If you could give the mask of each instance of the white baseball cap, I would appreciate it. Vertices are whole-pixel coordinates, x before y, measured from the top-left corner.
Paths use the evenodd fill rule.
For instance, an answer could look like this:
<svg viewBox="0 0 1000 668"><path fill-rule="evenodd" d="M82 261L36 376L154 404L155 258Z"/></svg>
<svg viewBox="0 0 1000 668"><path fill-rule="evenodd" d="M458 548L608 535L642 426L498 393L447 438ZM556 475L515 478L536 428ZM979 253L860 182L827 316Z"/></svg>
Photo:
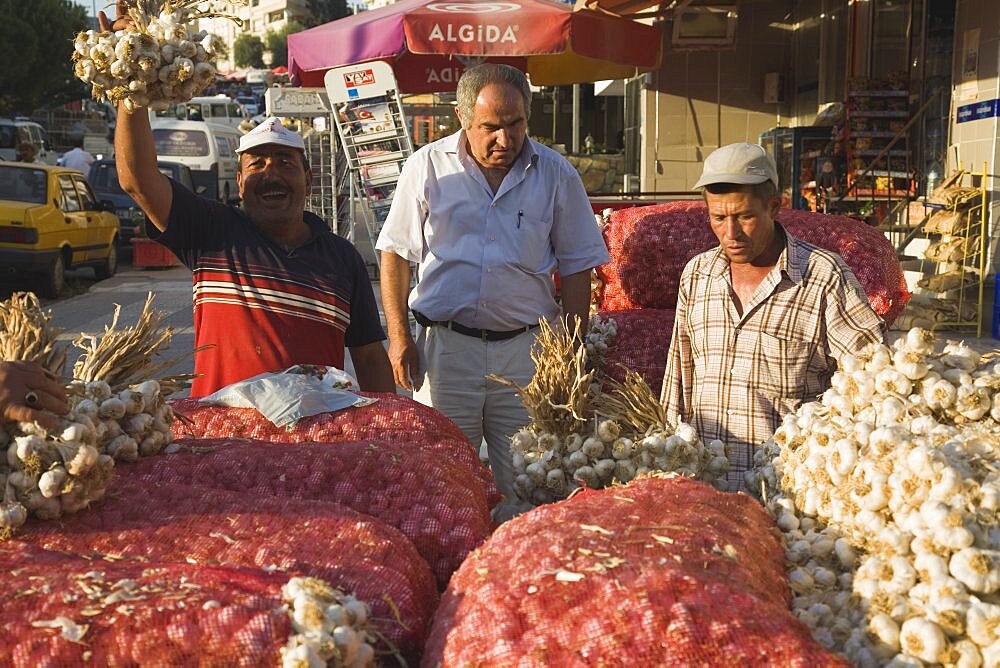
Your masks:
<svg viewBox="0 0 1000 668"><path fill-rule="evenodd" d="M749 185L762 183L770 179L778 187L778 177L774 161L761 145L743 142L723 146L713 152L705 159L702 175L692 188L699 188L714 184L725 183Z"/></svg>
<svg viewBox="0 0 1000 668"><path fill-rule="evenodd" d="M240 138L239 146L235 152L240 154L252 148L263 145L271 144L290 147L304 151L305 147L304 140L299 134L284 127L278 117L270 117Z"/></svg>

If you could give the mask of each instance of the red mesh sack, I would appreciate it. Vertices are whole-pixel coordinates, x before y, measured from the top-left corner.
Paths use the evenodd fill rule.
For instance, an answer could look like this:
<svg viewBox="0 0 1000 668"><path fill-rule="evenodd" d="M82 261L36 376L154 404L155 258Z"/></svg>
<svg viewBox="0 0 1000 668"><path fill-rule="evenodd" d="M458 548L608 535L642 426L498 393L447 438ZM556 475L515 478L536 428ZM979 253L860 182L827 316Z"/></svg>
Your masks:
<svg viewBox="0 0 1000 668"><path fill-rule="evenodd" d="M405 654L417 656L438 599L434 577L414 546L397 530L375 519L334 503L241 494L192 485L173 484L156 486L121 476L103 501L89 510L56 522L29 522L18 535L19 539L49 549L84 555L93 553L156 561L265 568L283 571L287 577L298 574L315 576L366 602L372 608L374 625Z"/></svg>
<svg viewBox="0 0 1000 668"><path fill-rule="evenodd" d="M719 244L708 222L706 205L700 201L680 201L659 205L614 211L603 230L612 261L596 269L602 285L597 307L605 311L639 308L675 308L679 281L683 268L691 258ZM903 309L910 296L894 248L879 230L849 217L782 208L776 219L794 236L822 248L839 253L858 279L873 309L889 326Z"/></svg>
<svg viewBox="0 0 1000 668"><path fill-rule="evenodd" d="M624 487L590 492L564 502L541 506L502 525L482 547L473 552L453 577L437 612L423 659L423 666L560 666L771 665L794 666L847 665L812 640L808 629L788 610L791 598L784 574L784 554L772 520L761 506L745 495L720 493L707 485L682 478L644 478Z"/></svg>
<svg viewBox="0 0 1000 668"><path fill-rule="evenodd" d="M118 475L149 485L191 484L257 496L320 500L339 503L382 520L407 536L430 566L442 590L465 557L487 537L491 528L490 514L480 483L465 467L431 452L415 449L404 443L339 443L334 446L313 443L293 444L278 448L264 441L178 440L181 450L169 455L147 458L135 464L118 464Z"/></svg>
<svg viewBox="0 0 1000 668"><path fill-rule="evenodd" d="M874 311L890 326L902 311L912 295L909 293L895 249L879 229L849 217L796 210L782 210L777 218L792 235L820 247L837 252L852 270L863 288Z"/></svg>
<svg viewBox="0 0 1000 668"><path fill-rule="evenodd" d="M617 210L613 212L603 230L611 261L595 269L602 286L597 305L600 310L621 310L643 308L672 309L676 307L679 278L687 262L696 255L719 244L708 223L706 205L700 201L676 201L658 205Z"/></svg>
<svg viewBox="0 0 1000 668"><path fill-rule="evenodd" d="M671 309L655 309L649 308L617 311L601 311L598 316L603 320L614 319L616 323L616 334L604 359L604 376L623 382L626 368L640 374L655 396L659 396L672 334L675 311Z"/></svg>
<svg viewBox="0 0 1000 668"><path fill-rule="evenodd" d="M280 665L280 650L292 632L287 613L281 611L281 589L289 575L254 569L141 561L104 561L53 552L17 541L0 542L0 567L5 575L0 580L0 665L24 668L44 666L225 665ZM78 643L64 637L60 629L31 624L35 622L50 622L62 616L87 629Z"/></svg>
<svg viewBox="0 0 1000 668"><path fill-rule="evenodd" d="M186 419L177 419L172 425L175 435L199 438L241 438L272 442L289 443L307 442L332 443L372 440L409 443L411 447L431 451L466 466L481 482L491 508L501 499L491 472L480 460L477 451L454 422L438 411L406 397L387 393L362 393L358 394L379 399L375 404L303 418L291 429L276 426L255 409L231 408L204 404L195 399L171 400L172 407Z"/></svg>

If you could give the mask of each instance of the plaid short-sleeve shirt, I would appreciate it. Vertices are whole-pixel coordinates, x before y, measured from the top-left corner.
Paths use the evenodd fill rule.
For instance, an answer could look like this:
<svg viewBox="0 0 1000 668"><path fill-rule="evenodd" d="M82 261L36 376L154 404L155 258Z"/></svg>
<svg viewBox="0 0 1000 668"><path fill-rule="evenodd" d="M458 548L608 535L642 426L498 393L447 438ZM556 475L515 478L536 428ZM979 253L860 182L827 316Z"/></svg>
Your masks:
<svg viewBox="0 0 1000 668"><path fill-rule="evenodd" d="M705 441L718 438L732 447L729 487L732 492L742 488L742 473L751 467L753 448L770 438L785 414L793 412L802 402L812 400L826 389L837 366L835 357L857 351L869 343L884 340L884 325L871 308L857 279L838 255L790 236L776 223L776 229L785 236L786 245L778 261L740 314L735 305L728 260L721 247L698 255L687 264L681 278L674 328L660 397L670 420L682 419L694 426Z"/></svg>

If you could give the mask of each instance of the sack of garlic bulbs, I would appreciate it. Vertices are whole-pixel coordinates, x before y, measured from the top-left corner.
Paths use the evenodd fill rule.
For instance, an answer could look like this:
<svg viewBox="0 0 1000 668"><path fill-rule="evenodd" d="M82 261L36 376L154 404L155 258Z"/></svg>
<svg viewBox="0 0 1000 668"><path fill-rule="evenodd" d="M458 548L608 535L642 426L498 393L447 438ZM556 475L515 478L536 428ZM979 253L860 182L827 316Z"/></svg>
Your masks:
<svg viewBox="0 0 1000 668"><path fill-rule="evenodd" d="M402 441L372 440L331 444L308 443L275 445L268 442L225 439L181 439L172 444L169 454L118 468L118 476L153 486L190 484L255 496L266 495L335 502L382 520L408 537L435 574L442 590L463 559L487 537L491 529L490 514L481 484L462 464Z"/></svg>
<svg viewBox="0 0 1000 668"><path fill-rule="evenodd" d="M877 344L841 359L831 387L818 402L806 404L785 419L770 442L758 452L757 466L746 475L747 488L765 497L786 537L787 553L794 566L789 576L798 595L792 605L823 643L861 666L934 664L972 666L1000 666L1000 366L995 355L984 357L963 343L948 341L942 347L930 331L913 328L889 347Z"/></svg>
<svg viewBox="0 0 1000 668"><path fill-rule="evenodd" d="M619 310L641 308L673 309L676 305L680 275L688 261L696 255L719 245L709 225L706 205L701 201L677 201L653 206L616 210L602 230L612 260L595 271L603 289L596 305L603 310ZM792 236L839 254L857 277L874 311L890 326L910 298L895 249L878 229L848 217L782 208L776 218Z"/></svg>
<svg viewBox="0 0 1000 668"><path fill-rule="evenodd" d="M807 629L796 621L788 608L790 596L772 519L747 495L718 492L709 486L682 478L650 477L611 489L580 493L568 501L545 505L504 523L455 573L435 614L422 666L479 666L837 666L846 664L810 638Z"/></svg>
<svg viewBox="0 0 1000 668"><path fill-rule="evenodd" d="M325 665L333 649L340 654L341 666L361 667L375 665L370 609L365 604L315 578L292 577L272 569L223 565L203 565L172 561L101 560L52 551L16 541L0 542L0 567L6 576L0 581L0 622L5 634L0 647L0 664L7 666L36 665L164 665L231 664L235 657L248 665Z"/></svg>
<svg viewBox="0 0 1000 668"><path fill-rule="evenodd" d="M626 370L631 370L639 374L649 387L654 396L659 396L672 334L675 311L671 309L642 308L619 311L600 311L596 318L616 323L617 336L602 360L603 375L618 381L624 381Z"/></svg>
<svg viewBox="0 0 1000 668"><path fill-rule="evenodd" d="M128 14L134 23L132 29L109 32L88 31L80 33L75 37L73 59L75 76L91 86L94 99L122 103L129 112L145 106L157 112L167 109L171 104L185 102L202 92L215 81L216 70L211 61L225 54L225 44L216 36L196 29L198 18L224 16L239 23L240 19L198 7L209 4L201 0L130 0Z"/></svg>
<svg viewBox="0 0 1000 668"><path fill-rule="evenodd" d="M481 484L491 508L501 499L492 474L482 463L468 439L455 423L437 411L410 398L393 394L359 392L363 396L378 398L377 402L368 406L358 406L348 410L302 418L292 429L278 428L256 410L215 406L202 403L197 399L171 400L171 406L179 417L172 425L176 435L195 438L244 438L277 443L333 443L372 440L402 442L464 466Z"/></svg>
<svg viewBox="0 0 1000 668"><path fill-rule="evenodd" d="M126 560L254 568L317 577L363 601L371 609L371 619L379 634L410 659L418 655L438 601L438 589L431 570L410 541L397 530L376 519L331 502L247 494L185 484L154 485L122 475L116 479L114 492L89 511L66 518L60 523L35 523L25 527L16 540L58 552L109 555Z"/></svg>

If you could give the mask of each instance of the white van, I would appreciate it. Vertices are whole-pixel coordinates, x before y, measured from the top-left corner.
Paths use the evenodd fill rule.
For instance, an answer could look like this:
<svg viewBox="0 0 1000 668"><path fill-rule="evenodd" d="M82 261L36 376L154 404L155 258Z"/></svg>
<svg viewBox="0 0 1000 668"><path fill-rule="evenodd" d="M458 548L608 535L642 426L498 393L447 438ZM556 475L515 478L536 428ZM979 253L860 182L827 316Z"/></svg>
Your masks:
<svg viewBox="0 0 1000 668"><path fill-rule="evenodd" d="M190 169L195 187L206 186L201 194L206 197L229 203L235 202L239 195L236 177L239 161L235 151L243 133L227 125L200 121L155 119L151 124L157 157L161 160L174 161L187 165Z"/></svg>
<svg viewBox="0 0 1000 668"><path fill-rule="evenodd" d="M223 94L214 96L207 96L195 97L187 102L172 105L165 110L155 112L154 118L161 119L190 120L198 120L229 125L236 128L250 116L240 104Z"/></svg>
<svg viewBox="0 0 1000 668"><path fill-rule="evenodd" d="M0 118L0 160L16 161L17 147L21 142L27 142L33 144L36 149L36 161L52 165L56 164L56 153L50 150L46 132L42 126L35 122L22 118Z"/></svg>

